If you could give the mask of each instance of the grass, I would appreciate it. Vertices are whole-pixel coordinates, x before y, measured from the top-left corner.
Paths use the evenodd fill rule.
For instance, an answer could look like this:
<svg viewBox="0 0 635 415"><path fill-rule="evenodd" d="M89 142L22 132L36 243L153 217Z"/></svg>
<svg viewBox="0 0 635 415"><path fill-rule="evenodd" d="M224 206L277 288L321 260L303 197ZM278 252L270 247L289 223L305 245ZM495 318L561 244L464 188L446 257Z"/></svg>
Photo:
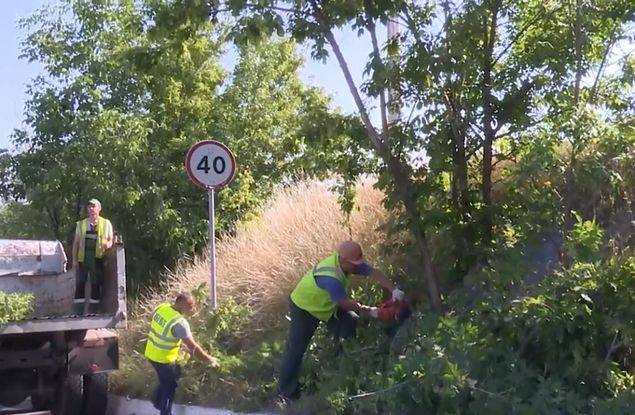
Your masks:
<svg viewBox="0 0 635 415"><path fill-rule="evenodd" d="M383 194L368 183L361 184L357 190L356 207L347 226L334 194L322 183L310 182L278 190L273 196L271 202L256 219L241 225L234 235L223 235L217 244L217 281L219 308L215 313L210 313L206 300L209 277L209 264L205 254L181 262L174 270L167 272L160 288L147 292L132 307L128 330L122 333L120 370L113 375L114 392L139 397L147 397L155 382L155 374L143 356L145 337L152 310L161 302L171 301L179 291L193 291L199 299L200 312L190 320L196 340L221 359L221 366L217 371L196 362L187 362L177 397L178 401L240 409L262 408L275 392L275 376L285 339L287 322L284 317L288 306L288 296L298 279L318 261L337 248L339 241L351 238L360 242L368 258L373 258L380 254L385 237L378 229L387 219L387 211L382 207Z"/></svg>

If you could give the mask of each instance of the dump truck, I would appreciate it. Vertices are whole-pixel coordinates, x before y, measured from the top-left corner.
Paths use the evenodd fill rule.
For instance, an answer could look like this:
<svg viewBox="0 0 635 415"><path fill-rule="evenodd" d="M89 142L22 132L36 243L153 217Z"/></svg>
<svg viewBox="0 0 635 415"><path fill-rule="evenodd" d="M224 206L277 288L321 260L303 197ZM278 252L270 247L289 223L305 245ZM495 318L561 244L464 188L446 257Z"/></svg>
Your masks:
<svg viewBox="0 0 635 415"><path fill-rule="evenodd" d="M22 293L31 294L33 312L21 320L6 322L0 325L0 413L31 413L61 415L101 415L107 410L108 372L118 369L118 330L126 327L126 296L125 253L123 245L119 240L105 253L101 305L89 314L76 310L74 298L76 279L76 269L67 270L67 259L60 241L0 240L0 291L7 293Z"/></svg>

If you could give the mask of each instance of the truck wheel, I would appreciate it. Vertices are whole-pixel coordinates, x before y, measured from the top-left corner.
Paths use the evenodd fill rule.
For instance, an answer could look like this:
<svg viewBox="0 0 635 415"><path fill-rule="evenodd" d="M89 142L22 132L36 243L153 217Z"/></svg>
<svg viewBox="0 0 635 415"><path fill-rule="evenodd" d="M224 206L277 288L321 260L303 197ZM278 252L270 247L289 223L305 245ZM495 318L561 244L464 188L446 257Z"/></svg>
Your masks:
<svg viewBox="0 0 635 415"><path fill-rule="evenodd" d="M83 409L82 413L86 415L105 415L107 405L108 383L108 373L97 373L99 374L83 375L84 384Z"/></svg>
<svg viewBox="0 0 635 415"><path fill-rule="evenodd" d="M54 415L75 415L80 414L82 403L82 375L69 375L62 376L56 395L55 410L53 411Z"/></svg>

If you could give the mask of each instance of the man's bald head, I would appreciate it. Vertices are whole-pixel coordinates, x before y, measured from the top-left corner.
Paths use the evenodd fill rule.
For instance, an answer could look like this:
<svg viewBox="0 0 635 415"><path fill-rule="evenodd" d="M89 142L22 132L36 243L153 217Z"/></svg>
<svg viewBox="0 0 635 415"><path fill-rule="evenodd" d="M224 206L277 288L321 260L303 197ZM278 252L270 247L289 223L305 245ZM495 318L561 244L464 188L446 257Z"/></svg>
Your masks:
<svg viewBox="0 0 635 415"><path fill-rule="evenodd" d="M352 272L359 264L363 263L363 253L361 247L357 242L351 240L340 242L338 249L338 253L341 267L343 271L348 272Z"/></svg>
<svg viewBox="0 0 635 415"><path fill-rule="evenodd" d="M193 313L195 305L196 305L196 301L193 295L189 292L182 292L177 295L175 300L174 307L176 310L183 314L190 315Z"/></svg>

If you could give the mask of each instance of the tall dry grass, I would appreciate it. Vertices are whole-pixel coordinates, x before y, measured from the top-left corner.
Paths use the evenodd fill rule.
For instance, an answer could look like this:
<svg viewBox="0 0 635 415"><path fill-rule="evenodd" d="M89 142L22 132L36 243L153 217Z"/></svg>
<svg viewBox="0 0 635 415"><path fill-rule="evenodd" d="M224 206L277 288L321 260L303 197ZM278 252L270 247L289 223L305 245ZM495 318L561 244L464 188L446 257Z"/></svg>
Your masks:
<svg viewBox="0 0 635 415"><path fill-rule="evenodd" d="M211 372L208 366L193 362L185 367L188 375L183 378L177 396L178 401L243 409L255 409L268 400L275 389L275 377L285 329L284 318L288 304L288 294L302 275L318 261L335 249L339 241L352 237L360 242L372 262L386 238L378 229L387 219L387 213L381 203L384 196L369 183L363 183L357 188L356 208L350 219L350 234L336 199L326 184L311 182L276 191L269 204L256 219L242 225L234 235L222 235L217 245L217 279L219 311L213 315L202 313L189 318L197 341L221 360L221 367ZM121 353L120 368L111 378L111 392L146 398L156 383L154 372L143 355L151 312L159 303L172 300L178 292L197 289L202 283L209 284L209 265L205 253L198 257L182 260L173 271L167 272L163 284L158 288L147 293L131 306L132 318L120 338Z"/></svg>
<svg viewBox="0 0 635 415"><path fill-rule="evenodd" d="M382 205L383 193L373 188L370 182L361 183L357 188L356 205L350 219L350 234L335 196L324 183L309 182L277 190L273 196L271 202L257 219L242 225L235 235L223 235L217 246L217 285L219 302L231 297L240 304L248 304L257 316L265 316L286 311L288 296L298 279L318 261L336 249L338 242L350 238L360 242L367 256L371 258L376 255L385 235L377 229L387 220L387 213ZM160 302L169 301L179 292L196 288L202 283L209 283L209 265L207 254L182 262L174 270L167 273L164 284L157 290L147 293L138 305L137 314L146 315Z"/></svg>

